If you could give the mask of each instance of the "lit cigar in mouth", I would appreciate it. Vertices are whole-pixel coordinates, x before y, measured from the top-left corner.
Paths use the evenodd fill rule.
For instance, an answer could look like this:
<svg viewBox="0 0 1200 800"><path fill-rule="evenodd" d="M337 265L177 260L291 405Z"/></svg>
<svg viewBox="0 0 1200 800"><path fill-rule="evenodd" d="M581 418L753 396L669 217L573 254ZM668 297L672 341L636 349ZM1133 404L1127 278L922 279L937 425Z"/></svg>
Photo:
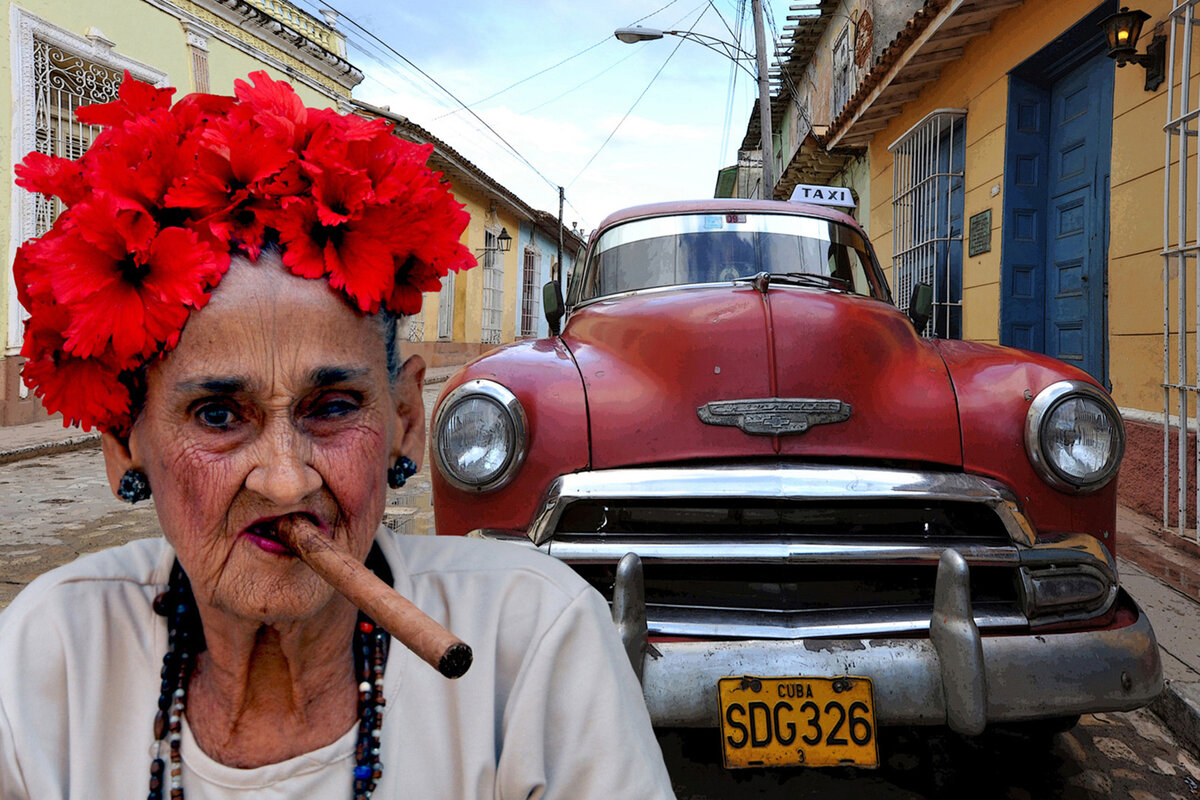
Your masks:
<svg viewBox="0 0 1200 800"><path fill-rule="evenodd" d="M276 530L279 539L296 553L312 570L409 649L448 678L458 678L468 670L472 662L472 651L469 647L375 575L347 551L322 534L313 524L302 518L290 516L277 521Z"/></svg>

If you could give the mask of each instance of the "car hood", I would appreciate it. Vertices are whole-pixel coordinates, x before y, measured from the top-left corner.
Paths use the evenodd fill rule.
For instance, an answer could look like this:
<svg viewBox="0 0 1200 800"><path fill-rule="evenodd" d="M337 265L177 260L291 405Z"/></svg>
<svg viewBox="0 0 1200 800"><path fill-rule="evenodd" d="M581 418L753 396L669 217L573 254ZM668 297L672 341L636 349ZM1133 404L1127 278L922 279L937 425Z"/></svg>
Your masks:
<svg viewBox="0 0 1200 800"><path fill-rule="evenodd" d="M918 461L960 467L962 462L958 414L948 371L939 355L916 335L909 321L892 306L878 300L813 289L777 285L764 293L748 285L656 290L591 303L575 311L562 335L583 377L590 421L592 465L595 469L694 460L722 461L787 456L834 459ZM775 399L822 401L817 404L732 404L728 402ZM746 432L736 424L753 430L806 429L781 435Z"/></svg>

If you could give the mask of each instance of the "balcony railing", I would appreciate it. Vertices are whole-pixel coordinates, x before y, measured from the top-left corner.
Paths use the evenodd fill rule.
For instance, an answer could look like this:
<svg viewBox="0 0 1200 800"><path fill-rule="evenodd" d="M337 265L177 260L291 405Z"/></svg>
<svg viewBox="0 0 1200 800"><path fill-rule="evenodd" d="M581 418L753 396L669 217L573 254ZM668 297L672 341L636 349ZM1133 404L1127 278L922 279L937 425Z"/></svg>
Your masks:
<svg viewBox="0 0 1200 800"><path fill-rule="evenodd" d="M243 0L248 4L307 38L330 52L340 55L344 54L344 40L341 35L328 26L284 0Z"/></svg>

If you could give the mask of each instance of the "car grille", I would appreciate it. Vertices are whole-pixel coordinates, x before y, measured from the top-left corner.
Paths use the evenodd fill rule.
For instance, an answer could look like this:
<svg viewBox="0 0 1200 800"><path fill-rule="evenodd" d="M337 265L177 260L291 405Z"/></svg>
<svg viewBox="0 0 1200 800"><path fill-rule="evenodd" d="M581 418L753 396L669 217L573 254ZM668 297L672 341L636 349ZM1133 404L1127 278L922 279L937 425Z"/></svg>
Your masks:
<svg viewBox="0 0 1200 800"><path fill-rule="evenodd" d="M783 638L890 635L927 632L932 611L938 561L943 550L954 547L970 564L972 608L978 627L995 630L1028 627L1018 543L1031 544L1033 538L1009 499L997 488L970 476L780 465L775 471L749 473L734 469L646 471L640 482L637 469L612 471L578 474L554 489L532 538L551 554L568 563L611 602L618 560L629 551L642 559L648 625L651 636Z"/></svg>

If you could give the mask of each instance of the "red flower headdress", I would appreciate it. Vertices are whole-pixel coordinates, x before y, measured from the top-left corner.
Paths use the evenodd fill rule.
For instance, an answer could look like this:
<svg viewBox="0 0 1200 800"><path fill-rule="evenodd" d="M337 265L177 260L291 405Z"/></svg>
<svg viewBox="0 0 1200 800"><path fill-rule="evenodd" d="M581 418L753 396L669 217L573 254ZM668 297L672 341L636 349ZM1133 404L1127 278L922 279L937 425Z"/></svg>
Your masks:
<svg viewBox="0 0 1200 800"><path fill-rule="evenodd" d="M362 312L418 313L423 291L437 291L448 271L474 267L475 259L459 241L469 219L438 174L425 165L432 145L418 146L393 136L387 123L306 107L290 85L255 71L250 82L236 81L236 97L192 94L171 105L172 89L158 89L125 76L116 102L77 108L80 121L104 127L87 152L77 161L32 152L16 168L18 186L60 199L66 208L49 232L20 246L13 268L20 302L30 313L25 330L23 379L50 412L62 411L65 423L126 433L132 422L131 398L139 368L174 348L191 312L203 307L227 270L232 252L256 260L266 240L278 241L287 268L305 278L325 278Z"/></svg>

